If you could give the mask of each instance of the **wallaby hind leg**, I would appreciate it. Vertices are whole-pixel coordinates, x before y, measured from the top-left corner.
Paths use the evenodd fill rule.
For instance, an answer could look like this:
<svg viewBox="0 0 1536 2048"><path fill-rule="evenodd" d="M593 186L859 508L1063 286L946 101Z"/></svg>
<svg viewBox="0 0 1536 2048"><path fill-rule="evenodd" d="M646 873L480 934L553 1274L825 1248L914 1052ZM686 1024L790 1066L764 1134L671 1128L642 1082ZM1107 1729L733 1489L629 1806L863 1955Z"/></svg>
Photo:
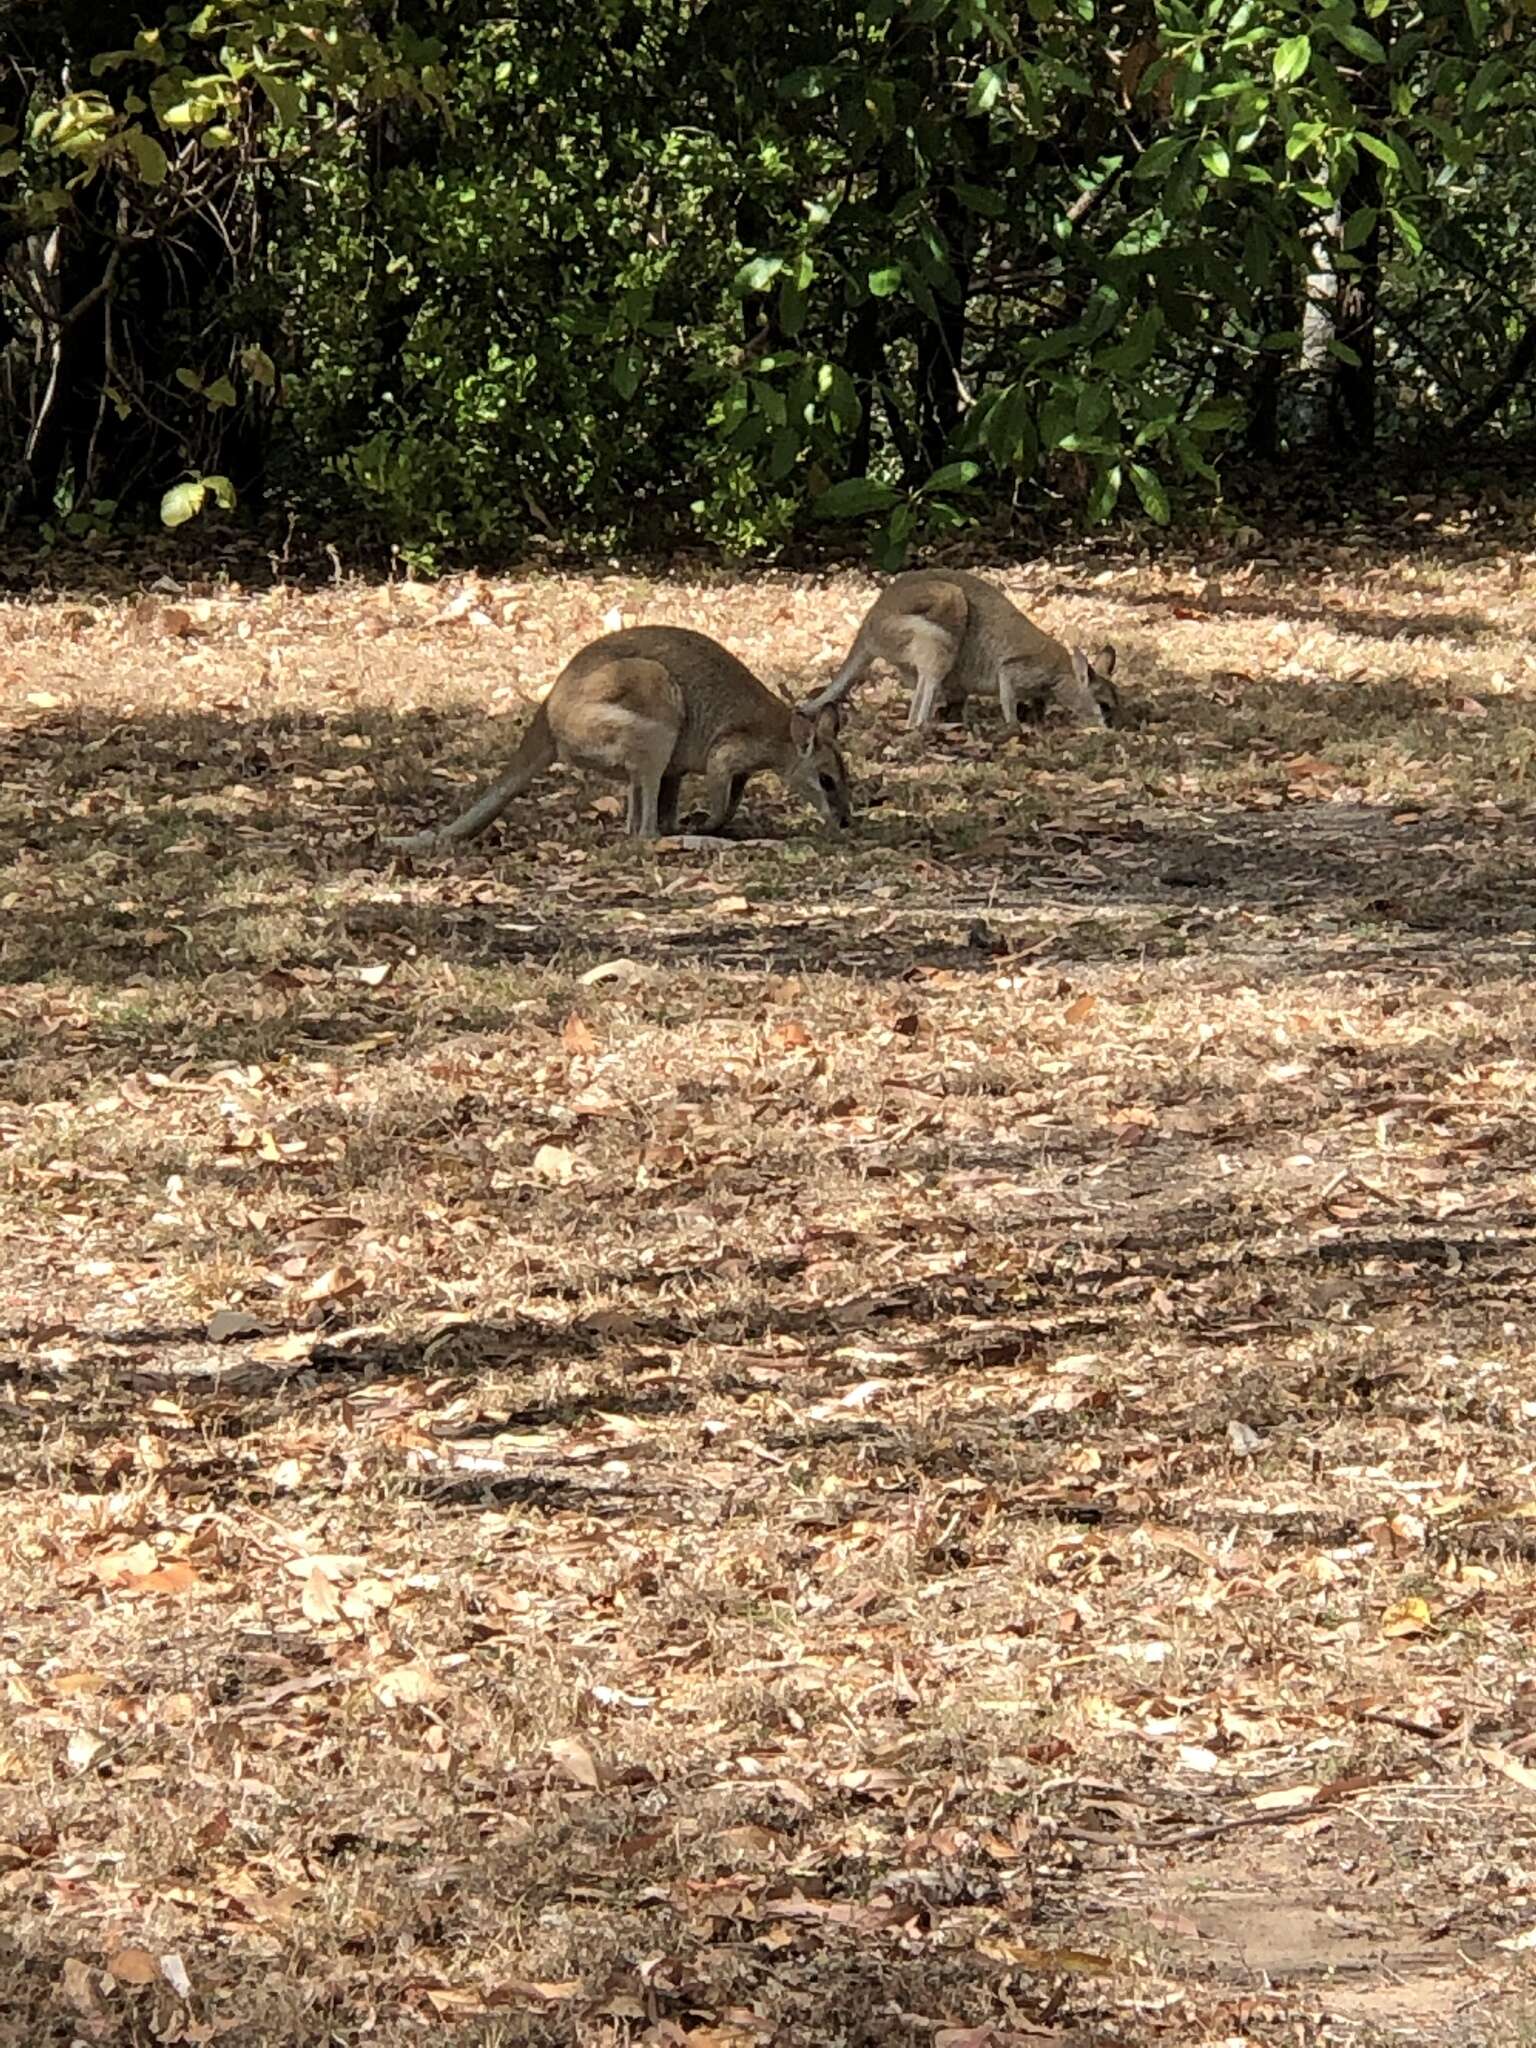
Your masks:
<svg viewBox="0 0 1536 2048"><path fill-rule="evenodd" d="M910 731L933 723L943 691L943 686L953 668L961 643L959 634L925 617L911 616L900 621L901 642L899 664L904 672L915 679L908 721Z"/></svg>
<svg viewBox="0 0 1536 2048"><path fill-rule="evenodd" d="M677 832L680 794L683 777L677 773L666 773L661 779L658 796L658 822L660 831L664 836Z"/></svg>
<svg viewBox="0 0 1536 2048"><path fill-rule="evenodd" d="M662 776L652 769L641 767L634 771L629 787L628 830L632 837L653 838L660 836L659 809Z"/></svg>

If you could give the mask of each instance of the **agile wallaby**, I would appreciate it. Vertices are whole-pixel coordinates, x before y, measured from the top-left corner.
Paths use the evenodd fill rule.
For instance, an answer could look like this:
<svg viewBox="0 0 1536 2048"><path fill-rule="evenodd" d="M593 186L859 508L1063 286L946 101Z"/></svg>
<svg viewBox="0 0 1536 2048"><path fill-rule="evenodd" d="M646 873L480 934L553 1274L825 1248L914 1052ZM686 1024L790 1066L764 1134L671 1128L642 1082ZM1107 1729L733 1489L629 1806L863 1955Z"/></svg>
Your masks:
<svg viewBox="0 0 1536 2048"><path fill-rule="evenodd" d="M912 730L931 723L940 707L955 714L971 694L999 699L1008 724L1041 717L1051 698L1079 724L1103 727L1119 714L1119 696L1110 680L1115 664L1115 648L1107 645L1090 659L1079 646L1068 647L1037 628L998 588L967 572L918 570L899 575L880 593L866 614L846 658L827 686L800 705L808 717L838 704L877 659L889 662L914 689L907 726Z"/></svg>
<svg viewBox="0 0 1536 2048"><path fill-rule="evenodd" d="M834 827L848 824L851 812L847 770L835 743L840 720L835 710L805 717L765 687L737 658L704 634L678 626L624 628L592 642L569 661L528 725L507 774L463 813L438 830L384 841L391 847L419 853L478 835L558 757L570 765L628 777L628 832L642 837L675 831L680 784L687 773L705 776L710 806L706 832L718 833L733 816L749 777L769 769Z"/></svg>

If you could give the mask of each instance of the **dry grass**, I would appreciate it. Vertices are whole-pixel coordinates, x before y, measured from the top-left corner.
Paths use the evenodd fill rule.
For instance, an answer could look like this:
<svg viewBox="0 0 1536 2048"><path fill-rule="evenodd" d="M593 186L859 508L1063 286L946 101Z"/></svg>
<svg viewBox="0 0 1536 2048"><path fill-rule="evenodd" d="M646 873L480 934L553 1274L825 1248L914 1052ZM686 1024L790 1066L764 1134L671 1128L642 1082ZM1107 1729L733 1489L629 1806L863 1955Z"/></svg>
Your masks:
<svg viewBox="0 0 1536 2048"><path fill-rule="evenodd" d="M837 844L754 788L744 818L761 840L708 855L628 846L601 789L552 777L486 847L393 869L373 836L445 813L506 749L524 705L607 612L701 624L785 684L826 672L869 594L863 578L645 583L633 578L35 603L0 610L4 1186L0 2040L353 2044L441 2031L482 2043L1512 2043L1536 2036L1519 1938L1536 1923L1533 1055L1532 629L1519 553L1432 533L1414 556L1331 547L1245 567L1064 560L1008 579L1049 624L1116 637L1137 720L1123 735L899 737L894 688L870 689L851 737L865 815Z"/></svg>

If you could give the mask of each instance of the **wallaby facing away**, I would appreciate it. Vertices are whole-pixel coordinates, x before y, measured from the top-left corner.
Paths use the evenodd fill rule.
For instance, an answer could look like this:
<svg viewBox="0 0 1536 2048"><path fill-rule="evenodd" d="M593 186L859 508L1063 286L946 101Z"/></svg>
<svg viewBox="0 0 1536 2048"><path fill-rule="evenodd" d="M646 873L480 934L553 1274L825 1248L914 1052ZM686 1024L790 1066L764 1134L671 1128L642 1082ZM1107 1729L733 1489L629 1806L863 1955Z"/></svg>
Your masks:
<svg viewBox="0 0 1536 2048"><path fill-rule="evenodd" d="M674 626L641 626L610 633L580 650L565 667L527 727L507 774L462 814L440 829L383 842L389 846L419 853L480 834L556 760L629 779L628 832L645 837L675 831L680 784L687 773L706 777L709 807L706 832L718 833L733 816L750 775L769 769L834 827L850 822L847 770L835 743L840 720L835 710L805 717L765 687L736 657L702 633Z"/></svg>
<svg viewBox="0 0 1536 2048"><path fill-rule="evenodd" d="M1038 628L997 588L969 572L918 570L896 576L877 597L864 618L849 653L827 686L801 704L807 716L837 705L876 660L887 660L914 689L907 726L912 730L932 723L938 708L955 714L971 694L999 699L1007 723L1040 718L1051 698L1079 724L1103 727L1119 714L1119 696L1110 680L1115 664L1115 648L1107 645L1090 659L1079 646L1067 647Z"/></svg>

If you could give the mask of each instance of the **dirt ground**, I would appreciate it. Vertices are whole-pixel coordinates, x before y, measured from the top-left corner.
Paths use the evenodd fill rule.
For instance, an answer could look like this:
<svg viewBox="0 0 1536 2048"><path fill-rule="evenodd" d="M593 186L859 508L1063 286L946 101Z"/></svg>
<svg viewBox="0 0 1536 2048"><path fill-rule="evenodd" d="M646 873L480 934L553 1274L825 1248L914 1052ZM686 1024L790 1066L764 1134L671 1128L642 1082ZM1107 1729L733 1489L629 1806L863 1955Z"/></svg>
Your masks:
<svg viewBox="0 0 1536 2048"><path fill-rule="evenodd" d="M1427 498L1389 535L1149 560L1090 551L999 573L1053 630L1118 643L1127 729L1004 736L987 710L930 740L906 734L893 678L864 687L847 738L860 815L840 838L756 783L731 846L639 848L622 838L622 793L555 772L475 846L404 861L377 840L442 818L495 770L566 655L619 618L700 625L792 692L827 675L874 587L866 576L529 576L305 590L149 579L0 605L0 2042L588 2044L1464 2048L1536 2041L1536 1137L1535 551Z"/></svg>

